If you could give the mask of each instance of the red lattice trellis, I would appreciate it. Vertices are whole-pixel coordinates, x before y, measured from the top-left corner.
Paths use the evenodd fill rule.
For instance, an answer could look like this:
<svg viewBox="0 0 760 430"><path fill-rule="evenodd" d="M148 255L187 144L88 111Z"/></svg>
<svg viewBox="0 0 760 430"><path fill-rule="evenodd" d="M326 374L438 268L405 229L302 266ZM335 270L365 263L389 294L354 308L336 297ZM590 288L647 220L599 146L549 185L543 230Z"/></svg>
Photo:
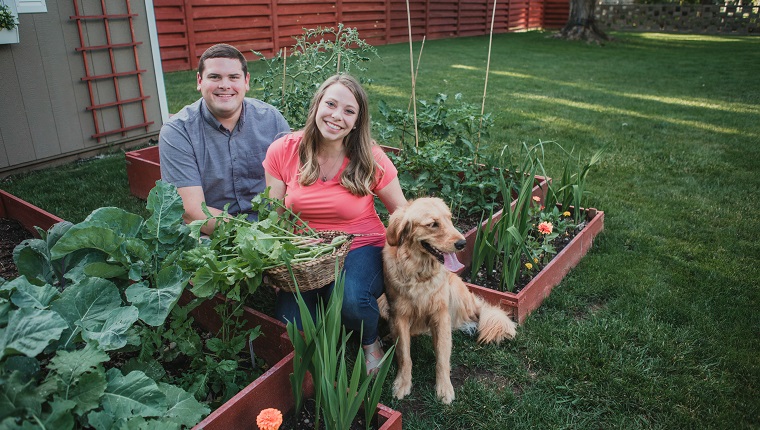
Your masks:
<svg viewBox="0 0 760 430"><path fill-rule="evenodd" d="M85 76L81 79L87 83L90 99L90 105L86 109L92 112L95 129L95 133L91 136L99 141L102 137L120 133L125 137L127 131L142 128L147 128L155 122L148 120L145 102L150 96L145 95L143 88L143 83L141 74L147 71L140 68L137 47L143 43L135 40L133 18L138 15L132 12L129 0L125 0L127 14L108 14L105 0L100 0L101 14L93 15L81 15L79 7L79 0L73 0L76 15L70 16L71 19L76 21L81 45L76 50L82 53L85 71ZM88 52L106 50L109 54L111 73L103 74L92 74L90 65L88 61ZM86 36L83 30L83 21L98 21L102 21L105 31L105 43L98 45L87 45L88 38L93 37L89 32ZM93 83L97 80L106 80L111 78L114 88L115 100L96 104ZM112 43L110 20L128 20L131 40L121 43ZM109 130L102 130L98 118L99 110L117 108L120 127ZM119 78L136 76L139 89L139 96L122 100L119 82ZM133 50L134 60L134 70L117 70L114 51L129 48ZM136 124L127 124L124 113L124 104L141 103L143 121Z"/></svg>

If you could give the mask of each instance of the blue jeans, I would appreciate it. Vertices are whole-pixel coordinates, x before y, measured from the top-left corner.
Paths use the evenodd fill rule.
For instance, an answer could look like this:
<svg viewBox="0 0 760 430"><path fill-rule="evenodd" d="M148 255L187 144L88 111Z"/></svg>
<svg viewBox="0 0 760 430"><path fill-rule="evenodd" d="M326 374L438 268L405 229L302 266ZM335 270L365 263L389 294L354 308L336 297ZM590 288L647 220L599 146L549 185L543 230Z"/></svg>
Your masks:
<svg viewBox="0 0 760 430"><path fill-rule="evenodd" d="M382 247L370 246L365 246L350 251L346 256L343 269L345 274L343 306L341 314L343 323L346 328L359 333L363 326L362 345L368 345L373 344L378 337L379 310L376 299L383 293L384 289L382 258ZM277 295L275 306L275 317L282 322L295 321L301 329L300 315L295 293L280 291ZM325 307L334 286L334 282L321 288L308 291L301 294L308 307L314 320L318 301L321 297Z"/></svg>

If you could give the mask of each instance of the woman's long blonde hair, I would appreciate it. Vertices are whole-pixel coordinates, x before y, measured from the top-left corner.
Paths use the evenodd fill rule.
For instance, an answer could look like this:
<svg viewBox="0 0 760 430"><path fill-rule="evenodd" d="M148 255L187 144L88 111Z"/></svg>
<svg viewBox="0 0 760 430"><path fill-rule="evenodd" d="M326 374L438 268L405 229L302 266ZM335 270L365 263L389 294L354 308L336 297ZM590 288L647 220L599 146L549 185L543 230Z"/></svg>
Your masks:
<svg viewBox="0 0 760 430"><path fill-rule="evenodd" d="M301 166L299 170L299 183L304 186L313 185L319 178L319 166L317 158L319 140L321 135L317 127L316 118L318 107L327 89L338 82L349 89L356 99L358 105L358 114L355 126L344 139L344 145L349 163L340 178L340 183L354 195L359 196L365 196L371 194L376 174L380 168L375 161L372 152L372 146L374 142L371 137L367 95L361 85L354 77L344 74L339 74L330 77L322 84L312 99L306 124L303 130L303 138L299 148L299 158Z"/></svg>

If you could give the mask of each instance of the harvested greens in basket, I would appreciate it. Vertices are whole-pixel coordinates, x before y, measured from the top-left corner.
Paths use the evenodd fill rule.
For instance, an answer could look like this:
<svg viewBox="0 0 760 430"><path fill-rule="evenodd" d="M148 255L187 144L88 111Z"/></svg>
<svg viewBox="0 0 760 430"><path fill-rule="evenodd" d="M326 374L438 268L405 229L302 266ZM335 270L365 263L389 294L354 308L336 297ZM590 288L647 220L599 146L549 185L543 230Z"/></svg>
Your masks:
<svg viewBox="0 0 760 430"><path fill-rule="evenodd" d="M259 215L259 221L249 222L245 214L234 216L228 215L226 206L222 214L214 216L203 206L208 219L190 222L191 236L200 242L199 246L186 253L182 263L184 269L194 272L191 291L200 298L220 294L237 301L254 292L264 282L264 276L272 272L279 273L285 271L290 279L288 267L292 269L309 265L318 260L326 260L333 272L336 258L342 258L348 250L352 239L350 235L320 232L313 230L297 215L284 206L282 200L270 198L267 189L252 200L253 208ZM217 221L211 237L203 238L200 228L211 220ZM285 285L275 282L276 286L288 289ZM283 215L278 215L278 209L283 211ZM298 285L304 291L305 285Z"/></svg>

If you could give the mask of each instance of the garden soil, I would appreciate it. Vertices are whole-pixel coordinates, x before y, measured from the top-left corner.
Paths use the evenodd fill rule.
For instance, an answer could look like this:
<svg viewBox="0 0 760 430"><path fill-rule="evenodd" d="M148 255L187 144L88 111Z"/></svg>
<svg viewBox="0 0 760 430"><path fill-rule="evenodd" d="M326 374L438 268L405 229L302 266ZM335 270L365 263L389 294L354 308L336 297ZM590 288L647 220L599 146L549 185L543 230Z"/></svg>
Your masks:
<svg viewBox="0 0 760 430"><path fill-rule="evenodd" d="M13 251L16 246L24 240L33 238L33 235L27 230L17 221L12 219L0 218L0 277L7 280L15 279L19 274L13 259Z"/></svg>

